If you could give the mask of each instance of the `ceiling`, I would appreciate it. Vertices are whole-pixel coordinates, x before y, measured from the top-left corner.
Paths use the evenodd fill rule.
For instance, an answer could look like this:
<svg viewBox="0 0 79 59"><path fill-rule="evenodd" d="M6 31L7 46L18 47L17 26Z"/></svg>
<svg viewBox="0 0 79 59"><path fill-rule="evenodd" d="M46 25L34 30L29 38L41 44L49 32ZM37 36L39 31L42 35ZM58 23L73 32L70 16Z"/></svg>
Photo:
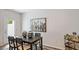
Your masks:
<svg viewBox="0 0 79 59"><path fill-rule="evenodd" d="M20 13L32 12L43 12L52 11L52 9L11 9L13 10Z"/></svg>
<svg viewBox="0 0 79 59"><path fill-rule="evenodd" d="M57 13L57 10L64 11L71 11L71 9L64 9L66 10L62 9L11 9L17 12L22 13L35 12L51 12L56 11ZM78 9L75 10L74 8L72 11L79 11Z"/></svg>
<svg viewBox="0 0 79 59"><path fill-rule="evenodd" d="M22 13L29 12L31 11L27 9L13 9L14 11Z"/></svg>

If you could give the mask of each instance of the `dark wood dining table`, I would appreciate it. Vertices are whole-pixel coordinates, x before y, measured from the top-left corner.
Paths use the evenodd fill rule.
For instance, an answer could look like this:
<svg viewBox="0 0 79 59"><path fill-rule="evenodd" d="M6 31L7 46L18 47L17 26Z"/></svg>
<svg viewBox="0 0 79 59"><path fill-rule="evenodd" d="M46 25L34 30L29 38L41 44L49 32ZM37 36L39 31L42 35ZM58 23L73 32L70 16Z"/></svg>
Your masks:
<svg viewBox="0 0 79 59"><path fill-rule="evenodd" d="M32 46L34 46L32 45L39 41L40 43L39 42L41 50L43 50L43 46L42 37L34 37L30 39L26 38L27 39L23 38L23 42L26 43L30 44L31 51L33 48Z"/></svg>
<svg viewBox="0 0 79 59"><path fill-rule="evenodd" d="M30 38L24 38L21 36L17 36L14 38L18 37L23 39L21 40L25 43L30 44L30 49L33 50L33 44L36 44L34 43L39 42L40 46L40 49L43 50L43 46L42 37L35 37L28 39ZM37 50L37 49L36 48L36 50Z"/></svg>

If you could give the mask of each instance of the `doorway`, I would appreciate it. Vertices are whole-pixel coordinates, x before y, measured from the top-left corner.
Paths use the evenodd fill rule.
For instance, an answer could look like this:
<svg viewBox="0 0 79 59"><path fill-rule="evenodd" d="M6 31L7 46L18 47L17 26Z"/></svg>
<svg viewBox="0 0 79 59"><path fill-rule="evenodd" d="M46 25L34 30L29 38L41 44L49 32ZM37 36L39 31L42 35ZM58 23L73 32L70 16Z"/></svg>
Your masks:
<svg viewBox="0 0 79 59"><path fill-rule="evenodd" d="M12 19L8 19L7 28L7 36L14 36L15 32L14 34L15 31L14 30L14 20Z"/></svg>
<svg viewBox="0 0 79 59"><path fill-rule="evenodd" d="M2 45L0 46L5 45L8 43L8 36L14 36L15 33L14 28L15 30L14 26L15 28L14 23L15 23L13 18L9 17L10 18L5 17L2 21L2 27L3 25L2 30L2 39L1 43ZM7 19L7 20L6 21L6 19Z"/></svg>

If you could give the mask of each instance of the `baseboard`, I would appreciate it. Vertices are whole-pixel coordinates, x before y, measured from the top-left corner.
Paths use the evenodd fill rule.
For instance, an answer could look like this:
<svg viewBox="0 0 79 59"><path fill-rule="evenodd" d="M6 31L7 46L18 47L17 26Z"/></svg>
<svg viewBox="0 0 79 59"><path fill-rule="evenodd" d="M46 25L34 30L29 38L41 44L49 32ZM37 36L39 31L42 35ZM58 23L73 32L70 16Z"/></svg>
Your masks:
<svg viewBox="0 0 79 59"><path fill-rule="evenodd" d="M3 47L7 45L9 43L7 43L1 46L0 47Z"/></svg>
<svg viewBox="0 0 79 59"><path fill-rule="evenodd" d="M52 49L59 50L64 50L59 48L58 48L45 45L42 46L44 46Z"/></svg>

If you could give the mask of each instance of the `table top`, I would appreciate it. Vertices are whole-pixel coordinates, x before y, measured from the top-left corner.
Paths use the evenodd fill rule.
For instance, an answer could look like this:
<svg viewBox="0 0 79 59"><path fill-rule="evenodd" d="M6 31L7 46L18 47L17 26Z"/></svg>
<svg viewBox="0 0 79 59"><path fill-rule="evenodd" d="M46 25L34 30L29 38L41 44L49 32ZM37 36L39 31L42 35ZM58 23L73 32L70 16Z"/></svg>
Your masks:
<svg viewBox="0 0 79 59"><path fill-rule="evenodd" d="M39 37L34 37L31 39L27 39L23 38L23 42L28 43L33 43L37 41L41 40L41 37L37 38Z"/></svg>
<svg viewBox="0 0 79 59"><path fill-rule="evenodd" d="M33 43L42 39L42 37L34 37L30 39L28 38L24 38L21 36L15 36L15 38L18 37L18 38L22 38L23 42L32 44Z"/></svg>

